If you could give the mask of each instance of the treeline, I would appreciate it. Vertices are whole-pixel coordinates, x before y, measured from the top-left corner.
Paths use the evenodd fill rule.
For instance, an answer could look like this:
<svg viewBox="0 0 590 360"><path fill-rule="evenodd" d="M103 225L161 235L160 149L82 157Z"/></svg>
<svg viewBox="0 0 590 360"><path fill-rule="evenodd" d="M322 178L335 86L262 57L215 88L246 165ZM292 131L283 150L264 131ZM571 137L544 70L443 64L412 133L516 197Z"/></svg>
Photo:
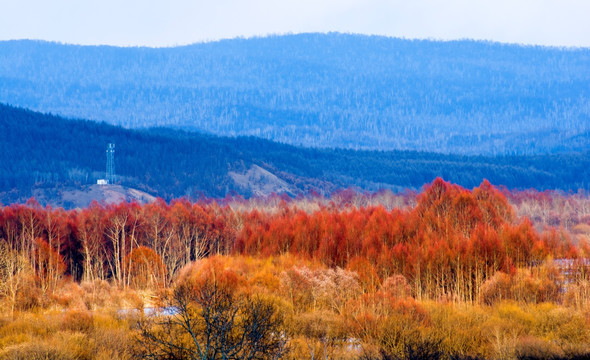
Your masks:
<svg viewBox="0 0 590 360"><path fill-rule="evenodd" d="M55 116L37 113L0 104L0 200L5 204L26 201L37 188L64 188L96 183L97 179L104 177L106 143L116 143L115 162L119 183L142 190L168 200L185 196L196 200L202 196L222 198L228 194L253 195L250 189L241 187L233 181L228 172L244 173L254 165L261 166L289 184L291 196L315 192L329 194L339 188L353 187L373 191L385 188L397 191L404 188L419 189L426 183L439 176L468 188L476 187L484 178L512 189L518 188L555 189L570 190L589 189L590 159L589 153L522 157L472 157L401 151L388 152L300 148L251 137L225 138L165 129L129 130L102 123L68 120Z"/></svg>
<svg viewBox="0 0 590 360"><path fill-rule="evenodd" d="M410 150L468 154L538 154L588 150L589 112L588 108L590 55L589 49L564 49L466 41L438 42L331 33L327 34L305 34L229 40L171 48L120 48L101 46L78 46L30 41L0 42L0 101L40 111L107 122L132 128L160 126L175 127L228 136L255 136L296 145L381 150Z"/></svg>
<svg viewBox="0 0 590 360"><path fill-rule="evenodd" d="M548 257L573 259L588 257L588 243L582 242L575 247L565 233L553 230L538 234L529 220L515 220L513 210L504 197L486 181L471 192L437 179L418 196L416 206L406 210L394 209L388 212L382 207L356 208L346 211L323 209L310 214L300 210L287 208L274 214L267 214L254 210L246 215L242 231L237 236L235 247L239 253L273 255L292 253L311 259L317 259L329 266L351 269L357 272L367 288L377 287L381 280L400 273L408 280L412 295L419 299L452 299L458 301L475 301L481 292L483 284L498 272L513 274L518 270L540 264Z"/></svg>
<svg viewBox="0 0 590 360"><path fill-rule="evenodd" d="M167 359L172 358L242 359L252 353L259 359L339 359L356 360L423 359L587 359L590 340L589 312L590 298L590 212L585 194L563 195L528 191L509 195L523 207L512 208L503 193L486 182L471 191L437 179L419 194L382 192L369 195L344 189L329 199L321 196L292 198L276 196L246 200L238 197L223 202L177 200L167 203L102 205L96 203L85 209L68 211L41 206L34 201L0 208L0 358L118 359L137 358ZM545 225L543 206L551 198L548 214L568 203L575 208L568 216L570 226L559 229L547 228L540 234L531 222L515 215L524 211L541 216L535 225ZM572 232L586 228L585 234Z"/></svg>
<svg viewBox="0 0 590 360"><path fill-rule="evenodd" d="M581 191L574 193L566 193L548 190L540 192L535 190L529 189L522 191L509 191L506 189L502 189L502 193L504 194L515 209L518 216L529 218L536 225L537 229L542 229L548 227L561 228L578 238L582 239L586 236L590 236L589 230L590 218L590 199L587 192Z"/></svg>
<svg viewBox="0 0 590 360"><path fill-rule="evenodd" d="M123 203L116 205L102 205L95 203L87 209L70 211L42 207L32 200L25 205L14 205L3 208L0 213L0 237L5 259L15 269L31 269L43 292L52 291L66 275L77 281L109 280L121 287L148 287L169 285L182 267L193 261L213 255L249 254L255 256L275 256L290 254L309 260L313 259L332 268L343 268L357 271L365 289L378 288L383 280L395 275L401 275L407 279L413 296L419 299L436 299L443 298L471 302L476 301L484 284L498 273L515 274L518 269L529 269L543 263L547 258L568 259L588 258L590 249L585 241L572 242L565 231L549 230L540 235L529 221L517 219L506 198L487 182L470 191L437 179L420 194L414 207L386 209L381 206L343 208L335 206L317 205L306 210L282 201L271 212L263 209L241 210L239 202L232 205L176 200L168 204L161 200L150 204ZM571 270L568 281L584 278L586 273ZM539 284L539 297L548 296Z"/></svg>

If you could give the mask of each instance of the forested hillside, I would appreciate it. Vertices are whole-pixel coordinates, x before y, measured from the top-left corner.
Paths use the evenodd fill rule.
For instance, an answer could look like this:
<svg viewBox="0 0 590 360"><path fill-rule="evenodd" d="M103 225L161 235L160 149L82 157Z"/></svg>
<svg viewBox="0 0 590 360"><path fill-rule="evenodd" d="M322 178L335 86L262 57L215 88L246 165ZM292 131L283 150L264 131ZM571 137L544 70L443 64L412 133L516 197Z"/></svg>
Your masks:
<svg viewBox="0 0 590 360"><path fill-rule="evenodd" d="M539 154L590 150L590 50L535 47L468 41L443 42L406 40L372 36L333 34L302 34L249 39L237 39L170 48L128 48L77 46L31 41L0 42L0 102L65 116L103 121L128 127L168 126L220 135L250 135L297 145L388 150L411 150L469 154Z"/></svg>
<svg viewBox="0 0 590 360"><path fill-rule="evenodd" d="M146 130L130 130L106 124L80 120L70 120L7 106L0 105L0 199L3 204L26 200L35 188L79 186L96 183L96 179L104 177L106 144L113 141L116 145L115 161L118 183L143 190L153 195L167 199L184 196L198 198L202 195L220 197L230 194L254 195L256 182L273 181L283 184L280 191L293 195L306 194L313 190L323 194L351 186L373 191L383 188L398 190L405 188L418 189L438 176L469 188L477 186L483 179L512 188L524 188L574 190L589 187L590 157L588 153L543 156L473 157L403 151L361 151L300 148L251 137L226 138L158 128ZM264 178L248 177L254 170Z"/></svg>

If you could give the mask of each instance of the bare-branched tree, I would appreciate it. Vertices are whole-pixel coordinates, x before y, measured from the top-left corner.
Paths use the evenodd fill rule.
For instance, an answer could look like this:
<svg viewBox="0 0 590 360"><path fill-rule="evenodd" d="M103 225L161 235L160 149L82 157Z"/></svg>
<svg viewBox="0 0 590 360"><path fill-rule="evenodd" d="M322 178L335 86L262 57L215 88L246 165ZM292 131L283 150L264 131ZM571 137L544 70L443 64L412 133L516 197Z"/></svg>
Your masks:
<svg viewBox="0 0 590 360"><path fill-rule="evenodd" d="M193 359L206 360L221 359L225 360L236 359L279 359L285 354L287 338L283 327L284 319L274 303L255 297L241 297L234 294L231 290L216 283L208 281L200 285L185 283L178 286L174 291L167 307L158 312L147 317L140 322L140 335L138 339L141 349L141 356L150 359Z"/></svg>

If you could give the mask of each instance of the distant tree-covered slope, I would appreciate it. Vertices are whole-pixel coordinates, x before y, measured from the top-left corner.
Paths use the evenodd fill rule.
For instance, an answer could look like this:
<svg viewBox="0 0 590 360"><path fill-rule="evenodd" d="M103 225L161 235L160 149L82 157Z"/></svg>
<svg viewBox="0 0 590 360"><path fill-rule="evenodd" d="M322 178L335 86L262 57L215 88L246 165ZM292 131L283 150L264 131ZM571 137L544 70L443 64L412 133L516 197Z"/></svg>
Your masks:
<svg viewBox="0 0 590 360"><path fill-rule="evenodd" d="M65 116L103 121L127 127L169 126L226 136L255 136L296 145L387 150L398 149L468 154L537 154L590 150L590 49L563 49L468 41L445 42L406 40L374 36L335 34L301 34L248 39L236 39L171 48L126 48L66 45L32 41L0 41L0 102Z"/></svg>
<svg viewBox="0 0 590 360"><path fill-rule="evenodd" d="M115 161L119 184L136 188L167 199L184 196L198 197L202 195L222 197L230 193L248 196L253 194L252 187L244 186L266 181L275 181L281 184L281 190L293 195L313 190L324 193L351 186L367 190L411 188L417 189L439 176L469 188L479 185L483 179L512 188L528 188L573 190L590 188L590 153L550 155L546 156L474 157L403 151L367 151L301 148L252 137L226 138L168 129L131 130L102 123L80 120L69 120L0 104L0 202L5 204L23 200L32 195L34 189L56 187L79 187L104 177L106 143L116 143Z"/></svg>

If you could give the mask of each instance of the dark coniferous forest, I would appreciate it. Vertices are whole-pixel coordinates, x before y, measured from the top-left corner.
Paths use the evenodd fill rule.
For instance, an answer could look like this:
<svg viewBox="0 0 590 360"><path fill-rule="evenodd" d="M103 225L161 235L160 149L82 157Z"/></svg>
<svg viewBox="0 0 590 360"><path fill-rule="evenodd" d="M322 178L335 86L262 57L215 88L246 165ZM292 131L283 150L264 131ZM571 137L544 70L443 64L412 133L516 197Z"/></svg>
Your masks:
<svg viewBox="0 0 590 360"><path fill-rule="evenodd" d="M0 102L68 117L102 121L130 128L170 127L225 136L255 136L280 142L311 147L380 150L408 150L473 155L527 155L590 150L590 50L511 45L477 41L436 42L331 33L327 34L305 34L247 39L237 39L170 48L126 48L67 45L32 41L0 41Z"/></svg>
<svg viewBox="0 0 590 360"><path fill-rule="evenodd" d="M244 174L255 165L266 170L286 183L289 195L307 194L311 191L327 194L340 188L352 187L372 191L384 188L396 190L407 188L418 189L438 176L468 188L476 187L485 179L512 189L556 189L576 191L581 188L589 189L590 153L494 157L453 155L408 151L369 151L334 149L319 149L296 147L252 137L229 138L161 128L131 130L103 123L81 120L71 120L0 104L0 191L1 201L6 204L27 199L35 188L92 184L104 176L106 159L105 152L106 144L113 141L116 145L115 161L119 184L136 188L169 200L184 196L198 199L202 196L221 197L231 194L250 196L252 192L236 183L229 173Z"/></svg>

